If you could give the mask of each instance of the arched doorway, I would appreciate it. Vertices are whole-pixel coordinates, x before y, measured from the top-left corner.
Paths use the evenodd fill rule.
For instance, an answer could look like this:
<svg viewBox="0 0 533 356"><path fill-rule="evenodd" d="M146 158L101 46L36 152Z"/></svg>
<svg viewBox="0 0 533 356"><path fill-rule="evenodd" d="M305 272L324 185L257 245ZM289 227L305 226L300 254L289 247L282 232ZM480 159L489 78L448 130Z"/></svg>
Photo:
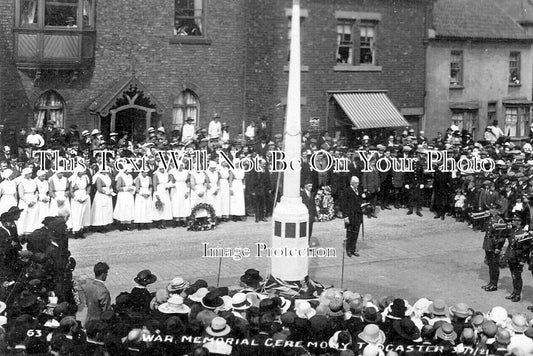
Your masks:
<svg viewBox="0 0 533 356"><path fill-rule="evenodd" d="M147 136L147 128L160 121L165 108L144 86L136 77L131 77L125 80L119 81L114 84L92 103L90 107L91 112L97 115L95 122L95 126L100 128L105 136L111 132L117 132L118 134L127 133L134 142L141 142L145 140Z"/></svg>
<svg viewBox="0 0 533 356"><path fill-rule="evenodd" d="M139 142L144 140L145 136L145 132L147 129L146 111L134 108L128 108L123 110L116 112L115 117L115 131L121 134L128 133L129 137L135 142Z"/></svg>

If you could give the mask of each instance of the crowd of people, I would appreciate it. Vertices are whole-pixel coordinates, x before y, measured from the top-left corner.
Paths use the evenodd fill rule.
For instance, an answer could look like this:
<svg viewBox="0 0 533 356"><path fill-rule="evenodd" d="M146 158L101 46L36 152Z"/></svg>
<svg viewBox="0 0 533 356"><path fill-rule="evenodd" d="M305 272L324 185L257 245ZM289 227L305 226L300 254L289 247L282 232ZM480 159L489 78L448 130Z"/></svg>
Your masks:
<svg viewBox="0 0 533 356"><path fill-rule="evenodd" d="M106 286L107 274L114 268L103 261L94 265L94 279L87 280L84 286L87 312L83 322L77 318L77 299L66 296L73 293L61 286L61 279L53 279L53 266L37 279L34 271L52 264L70 270L69 263L47 248L44 254L33 247L20 253L18 263L22 278L3 286L4 302L0 302L0 353L4 355L190 355L198 356L217 355L337 355L341 356L461 355L507 355L524 356L533 354L533 320L523 314L509 314L505 308L497 306L488 311L475 310L463 301L456 301L451 305L441 299L420 298L412 303L398 296L377 297L360 291L335 288L310 288L297 296L289 296L270 288L257 269L249 269L240 277L239 285L223 287L210 286L205 280L190 281L177 275L163 289L151 290L151 286L158 278L149 270L141 270L132 280L135 284L132 290L122 292L113 301ZM51 220L55 232L48 237L56 241L66 227L63 220ZM3 216L2 223L13 218Z"/></svg>
<svg viewBox="0 0 533 356"><path fill-rule="evenodd" d="M449 307L444 301L421 298L412 305L401 297L377 297L341 289L311 290L297 297L267 291L258 270L247 270L240 279L241 285L218 289L201 280L192 283L178 276L164 290L150 291L149 287L158 278L146 269L133 278L136 287L112 300L104 283L111 267L101 261L94 266L95 277L84 285L88 315L83 324L75 317L81 299L71 277L76 264L68 250L68 238L81 237L88 228L104 231L115 225L123 229L185 225L195 207L203 203L211 205L219 222L254 215L257 223L270 214L283 184L280 173L273 173L271 150L282 150L281 135L271 135L266 120L248 130L241 140L231 141L216 116L205 131L185 127L168 138L164 128L149 128L146 142L132 143L124 133L119 141L113 132L107 142L99 131L77 133L75 126L62 135L50 124L41 134L34 129L17 148L6 144L0 159L0 221L2 286L0 292L0 352L9 355L41 354L70 355L208 355L212 354L291 355L345 355L464 354L533 355L533 324L525 314L510 315L500 306L485 314L461 302ZM422 216L423 208L429 208L439 220L450 216L485 232L484 247L490 271L490 283L483 288L488 292L496 290L505 242L509 241L507 259L513 278L513 292L508 299L520 301L522 268L531 256L529 233L533 192L532 143L514 144L495 123L486 132L483 140L475 142L470 135L454 126L433 140L411 130L386 135L367 132L349 141L333 138L326 132L313 136L306 131L302 138L302 198L313 217L321 211L314 194L326 185L332 197L334 216L347 217L352 209L345 200L347 188L356 193L358 210L368 218L378 218L380 209L407 209L407 213ZM443 161L436 161L429 170L426 160L430 151L445 151L452 160L477 157L493 159L497 167L490 172L470 170L446 172ZM188 164L166 164L160 152L178 151L193 155L195 150L205 150L209 156L207 169L190 171ZM217 157L217 151L236 152L237 161L258 156L259 170L232 169ZM84 162L69 169L58 169L50 157L44 160L34 157L36 150L57 150L62 158ZM414 165L409 171L377 169L376 161L412 157ZM328 156L347 159L348 165L339 171L310 169L327 164ZM356 246L359 229L350 220L348 256L358 256ZM360 153L376 151L366 172ZM136 158L147 157L146 169L134 173ZM93 155L102 148L116 153L114 158ZM119 169L113 165L118 158L134 158ZM109 169L101 171L104 160Z"/></svg>

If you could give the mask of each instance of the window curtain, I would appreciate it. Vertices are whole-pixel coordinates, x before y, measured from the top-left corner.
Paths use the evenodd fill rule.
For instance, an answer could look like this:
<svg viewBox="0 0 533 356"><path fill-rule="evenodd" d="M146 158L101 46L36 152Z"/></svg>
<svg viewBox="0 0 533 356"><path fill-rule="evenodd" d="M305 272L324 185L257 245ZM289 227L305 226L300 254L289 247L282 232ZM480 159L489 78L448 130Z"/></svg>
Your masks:
<svg viewBox="0 0 533 356"><path fill-rule="evenodd" d="M33 24L37 23L37 1L39 0L27 0L23 2L23 4L21 12L21 23L22 25Z"/></svg>
<svg viewBox="0 0 533 356"><path fill-rule="evenodd" d="M183 91L180 95L174 102L173 117L172 121L175 129L181 129L186 119L190 117L194 120L193 124L196 125L198 124L198 101L193 93L189 91Z"/></svg>
<svg viewBox="0 0 533 356"><path fill-rule="evenodd" d="M506 114L504 130L504 134L508 135L509 136L516 136L517 130L518 113L516 108L511 108L513 109L508 109L506 110Z"/></svg>
<svg viewBox="0 0 533 356"><path fill-rule="evenodd" d="M204 29L203 28L203 21L202 23L203 15L203 0L194 0L194 11L195 21L200 30L203 34Z"/></svg>
<svg viewBox="0 0 533 356"><path fill-rule="evenodd" d="M59 110L51 110L50 113L50 120L54 121L55 123L54 127L64 127L64 123L63 110L61 109L57 109Z"/></svg>
<svg viewBox="0 0 533 356"><path fill-rule="evenodd" d="M43 128L45 116L46 116L46 110L40 110L34 113L34 115L35 125L36 129L40 130Z"/></svg>

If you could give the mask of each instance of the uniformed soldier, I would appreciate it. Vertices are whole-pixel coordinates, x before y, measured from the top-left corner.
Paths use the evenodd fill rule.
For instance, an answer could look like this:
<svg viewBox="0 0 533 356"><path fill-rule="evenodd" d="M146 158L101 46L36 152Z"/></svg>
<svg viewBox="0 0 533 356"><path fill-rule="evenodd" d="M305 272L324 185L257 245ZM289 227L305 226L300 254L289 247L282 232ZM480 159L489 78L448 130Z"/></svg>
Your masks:
<svg viewBox="0 0 533 356"><path fill-rule="evenodd" d="M485 250L486 262L489 268L489 277L490 279L488 284L481 287L488 292L497 291L498 287L497 286L500 272L499 261L501 251L505 242L505 229L504 225L506 225L498 214L498 208L497 204L492 204L490 208L490 213L491 215L489 224L485 234L482 248Z"/></svg>
<svg viewBox="0 0 533 356"><path fill-rule="evenodd" d="M520 217L513 219L512 227L509 238L510 238L508 254L508 264L511 274L513 286L513 290L511 294L505 297L513 302L517 302L521 300L521 293L523 285L522 275L524 264L529 261L529 257L533 238L527 231L524 231L520 225Z"/></svg>
<svg viewBox="0 0 533 356"><path fill-rule="evenodd" d="M421 212L422 204L422 191L424 187L423 164L421 161L419 156L417 155L413 161L412 171L405 174L405 188L407 192L408 196L408 210L407 215L413 214L413 210L415 210L417 215L421 217L423 216ZM423 153L421 150L417 150L418 155Z"/></svg>

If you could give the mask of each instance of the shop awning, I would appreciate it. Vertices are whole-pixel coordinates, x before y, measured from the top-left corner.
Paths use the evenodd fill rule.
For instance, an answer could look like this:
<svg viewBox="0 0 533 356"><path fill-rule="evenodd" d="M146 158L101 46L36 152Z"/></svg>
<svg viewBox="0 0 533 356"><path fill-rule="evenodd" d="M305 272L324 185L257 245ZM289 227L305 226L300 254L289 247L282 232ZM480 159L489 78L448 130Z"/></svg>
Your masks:
<svg viewBox="0 0 533 356"><path fill-rule="evenodd" d="M529 100L526 98L511 98L507 99L504 99L503 101L503 105L524 105L529 106L533 105L533 101Z"/></svg>
<svg viewBox="0 0 533 356"><path fill-rule="evenodd" d="M333 97L337 102L352 122L355 129L365 129L391 127L409 126L409 124L388 98L385 92L348 92L344 93L333 93Z"/></svg>
<svg viewBox="0 0 533 356"><path fill-rule="evenodd" d="M470 101L472 102L460 102L450 103L450 109L453 110L469 110L473 111L478 110L480 106L478 102L474 101Z"/></svg>

